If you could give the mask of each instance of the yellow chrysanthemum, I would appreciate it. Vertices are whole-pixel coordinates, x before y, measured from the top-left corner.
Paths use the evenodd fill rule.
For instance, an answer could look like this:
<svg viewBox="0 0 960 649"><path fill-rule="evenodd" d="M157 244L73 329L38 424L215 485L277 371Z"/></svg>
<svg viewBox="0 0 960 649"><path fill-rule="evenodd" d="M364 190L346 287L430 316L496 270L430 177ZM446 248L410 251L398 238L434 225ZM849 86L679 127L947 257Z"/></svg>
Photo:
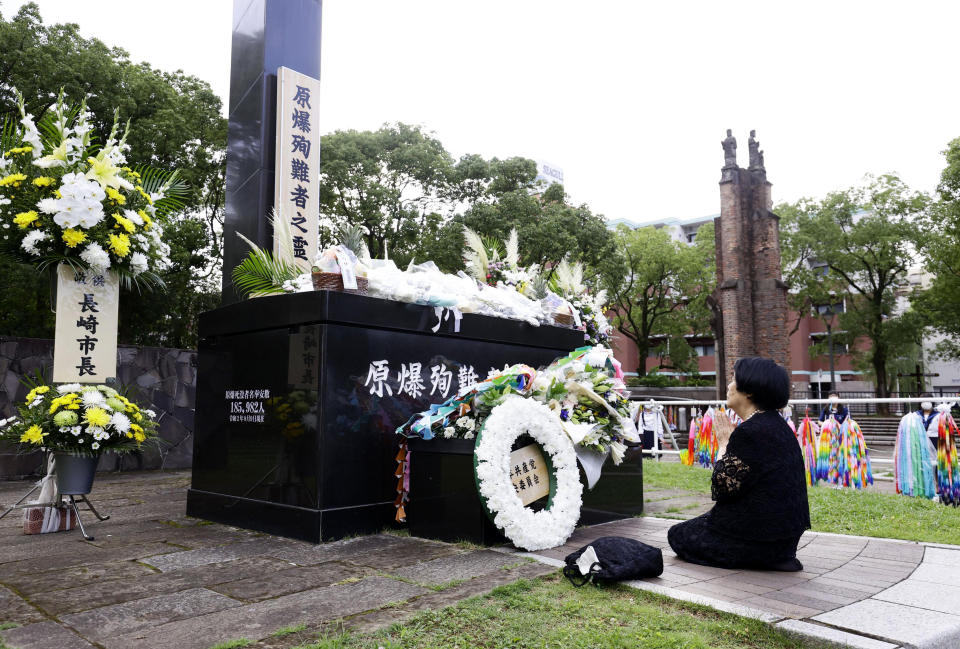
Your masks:
<svg viewBox="0 0 960 649"><path fill-rule="evenodd" d="M19 213L14 216L14 223L22 229L26 229L28 227L34 222L38 220L38 213L32 210L31 211Z"/></svg>
<svg viewBox="0 0 960 649"><path fill-rule="evenodd" d="M135 439L137 443L141 443L145 441L146 440L146 436L142 433L134 433L134 439Z"/></svg>
<svg viewBox="0 0 960 649"><path fill-rule="evenodd" d="M140 426L136 424L131 424L130 428L131 434L142 433L143 433L143 428Z"/></svg>
<svg viewBox="0 0 960 649"><path fill-rule="evenodd" d="M143 417L143 415L139 412L133 412L132 415L135 421L142 421Z"/></svg>
<svg viewBox="0 0 960 649"><path fill-rule="evenodd" d="M36 425L32 425L27 430L20 438L20 442L27 442L37 444L39 445L43 443L43 439L48 433L44 433L40 426Z"/></svg>
<svg viewBox="0 0 960 649"><path fill-rule="evenodd" d="M148 203L152 205L153 204L153 200L149 194L145 192L141 185L137 185L136 190L146 199Z"/></svg>
<svg viewBox="0 0 960 649"><path fill-rule="evenodd" d="M46 187L51 185L56 182L54 178L43 176L35 178L32 182L32 184L38 187Z"/></svg>
<svg viewBox="0 0 960 649"><path fill-rule="evenodd" d="M33 151L33 146L24 146L22 147L13 148L6 152L6 156L26 153Z"/></svg>
<svg viewBox="0 0 960 649"><path fill-rule="evenodd" d="M116 222L115 228L119 228L121 227L128 233L133 233L135 230L135 226L132 221L120 214L115 213L112 216Z"/></svg>
<svg viewBox="0 0 960 649"><path fill-rule="evenodd" d="M119 205L124 205L126 202L126 198L118 191L111 187L107 187L105 191L108 198Z"/></svg>
<svg viewBox="0 0 960 649"><path fill-rule="evenodd" d="M123 258L130 252L130 241L128 235L120 233L119 235L109 234L109 247L118 257Z"/></svg>
<svg viewBox="0 0 960 649"><path fill-rule="evenodd" d="M33 389L29 391L25 398L24 402L28 405L32 403L36 398L38 396L44 394L49 391L49 386L38 386Z"/></svg>
<svg viewBox="0 0 960 649"><path fill-rule="evenodd" d="M62 406L66 407L68 409L75 410L79 408L79 396L75 393L69 393L54 399L51 403L49 414L55 413L58 408Z"/></svg>
<svg viewBox="0 0 960 649"><path fill-rule="evenodd" d="M103 428L109 424L111 417L104 409L96 407L91 407L86 410L84 418L90 425Z"/></svg>
<svg viewBox="0 0 960 649"><path fill-rule="evenodd" d="M87 239L87 235L83 232L72 229L66 229L61 237L68 247L73 248Z"/></svg>
<svg viewBox="0 0 960 649"><path fill-rule="evenodd" d="M14 173L0 179L0 187L7 186L19 187L22 182L27 179L26 175L22 173Z"/></svg>
<svg viewBox="0 0 960 649"><path fill-rule="evenodd" d="M143 210L138 210L138 214L144 221L144 227L147 231L151 228L152 224L152 220L150 216Z"/></svg>

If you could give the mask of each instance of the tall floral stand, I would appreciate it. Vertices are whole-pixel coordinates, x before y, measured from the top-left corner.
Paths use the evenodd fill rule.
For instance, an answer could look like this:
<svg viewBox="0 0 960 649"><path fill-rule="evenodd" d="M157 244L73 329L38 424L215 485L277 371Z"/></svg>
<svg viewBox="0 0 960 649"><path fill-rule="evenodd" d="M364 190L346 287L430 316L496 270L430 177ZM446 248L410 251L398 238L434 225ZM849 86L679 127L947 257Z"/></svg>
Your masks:
<svg viewBox="0 0 960 649"><path fill-rule="evenodd" d="M87 497L91 491L99 456L80 456L67 453L56 453L57 472L56 476L58 489L61 495L68 497L72 509L74 513L82 535L85 540L90 541L94 540L93 536L87 534L83 525L75 497L79 497L81 501L85 504L98 520L103 521L109 519L109 515L103 516L97 511Z"/></svg>

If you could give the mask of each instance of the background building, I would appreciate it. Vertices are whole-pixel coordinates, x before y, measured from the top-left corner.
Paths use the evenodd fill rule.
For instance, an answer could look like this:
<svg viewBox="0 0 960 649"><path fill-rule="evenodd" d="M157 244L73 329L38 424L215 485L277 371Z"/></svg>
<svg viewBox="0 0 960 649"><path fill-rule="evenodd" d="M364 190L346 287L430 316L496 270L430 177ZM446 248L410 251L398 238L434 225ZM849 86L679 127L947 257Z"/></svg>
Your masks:
<svg viewBox="0 0 960 649"><path fill-rule="evenodd" d="M824 395L833 389L830 383L830 358L828 353L810 356L810 347L825 340L828 334L825 320L829 321L830 311L836 316L844 310L847 301L842 296L832 305L817 305L816 310L798 317L796 312L788 311L787 315L790 333L791 376L795 393L803 392L815 395L822 391ZM854 368L849 346L834 340L834 374L838 390L846 392L873 391L874 387L869 378ZM650 223L638 224L622 219L610 222L611 228L622 223L634 227L653 227L667 230L674 240L692 244L700 226L714 221L718 214L688 219L672 218ZM711 336L691 336L687 340L698 356L698 372L705 377L716 376L717 345ZM613 337L614 354L622 364L625 372L636 375L641 362L635 345L616 331ZM647 372L661 364L656 351L651 351L652 356L642 359ZM842 331L834 328L833 335L841 335ZM663 371L665 375L677 375L672 371ZM960 387L960 371L955 378Z"/></svg>

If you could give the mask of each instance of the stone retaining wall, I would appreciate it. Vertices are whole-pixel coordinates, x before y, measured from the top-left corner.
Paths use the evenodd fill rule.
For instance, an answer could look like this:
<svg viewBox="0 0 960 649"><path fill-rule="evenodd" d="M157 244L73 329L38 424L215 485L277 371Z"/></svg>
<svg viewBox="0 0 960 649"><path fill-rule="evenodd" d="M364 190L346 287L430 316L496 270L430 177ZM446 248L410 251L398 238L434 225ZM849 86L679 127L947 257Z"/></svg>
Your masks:
<svg viewBox="0 0 960 649"><path fill-rule="evenodd" d="M159 419L160 448L147 448L142 452L121 457L113 454L104 454L98 470L121 470L190 468L192 459L194 409L195 405L197 351L188 350L120 345L118 349L118 381L127 396L143 407L154 409ZM23 400L29 389L20 382L21 377L35 375L39 369L47 378L52 375L53 340L1 336L0 341L0 418L14 415L16 402ZM39 453L18 455L14 447L0 445L0 479L17 479L39 473L41 458Z"/></svg>

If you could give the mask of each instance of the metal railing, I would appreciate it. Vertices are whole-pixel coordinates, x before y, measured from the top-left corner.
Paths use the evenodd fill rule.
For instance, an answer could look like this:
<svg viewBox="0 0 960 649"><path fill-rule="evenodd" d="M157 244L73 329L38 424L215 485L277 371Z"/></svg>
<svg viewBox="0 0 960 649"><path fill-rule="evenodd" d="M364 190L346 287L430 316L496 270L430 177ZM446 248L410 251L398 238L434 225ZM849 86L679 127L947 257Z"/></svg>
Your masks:
<svg viewBox="0 0 960 649"><path fill-rule="evenodd" d="M842 395L851 393L837 393L842 403L848 407L852 415L856 415L854 408L870 405L874 407L878 404L900 404L900 416L914 409L913 405L928 400L932 401L935 406L942 403L952 403L954 414L960 401L960 392L940 390L938 395L932 398L923 396L903 396L880 398L875 396L863 397L848 397L844 399ZM673 418L676 424L676 435L681 439L685 438L684 432L689 428L689 424L696 411L721 404L722 400L698 400L668 397L661 397L657 399L649 398L631 399L645 406L662 407L675 410ZM816 410L818 415L821 407L831 403L829 399L817 398L796 398L790 400L789 404L794 411L795 418L801 415L796 406L819 406ZM679 454L681 450L659 450L654 453L669 455ZM875 463L890 463L894 461L876 458L871 461Z"/></svg>
<svg viewBox="0 0 960 649"><path fill-rule="evenodd" d="M901 416L914 409L911 404L923 401L922 394L930 394L934 396L930 399L935 403L944 400L957 400L957 390L946 388L937 388L922 392L910 391L891 392L888 398L896 400L884 402L892 405L888 410L888 416ZM878 409L876 403L863 400L877 399L876 391L837 391L840 403L847 405L851 414L855 416L871 416L881 414ZM820 391L814 387L807 389L794 391L794 399L825 399L829 393L825 391ZM920 401L908 401L915 398Z"/></svg>

